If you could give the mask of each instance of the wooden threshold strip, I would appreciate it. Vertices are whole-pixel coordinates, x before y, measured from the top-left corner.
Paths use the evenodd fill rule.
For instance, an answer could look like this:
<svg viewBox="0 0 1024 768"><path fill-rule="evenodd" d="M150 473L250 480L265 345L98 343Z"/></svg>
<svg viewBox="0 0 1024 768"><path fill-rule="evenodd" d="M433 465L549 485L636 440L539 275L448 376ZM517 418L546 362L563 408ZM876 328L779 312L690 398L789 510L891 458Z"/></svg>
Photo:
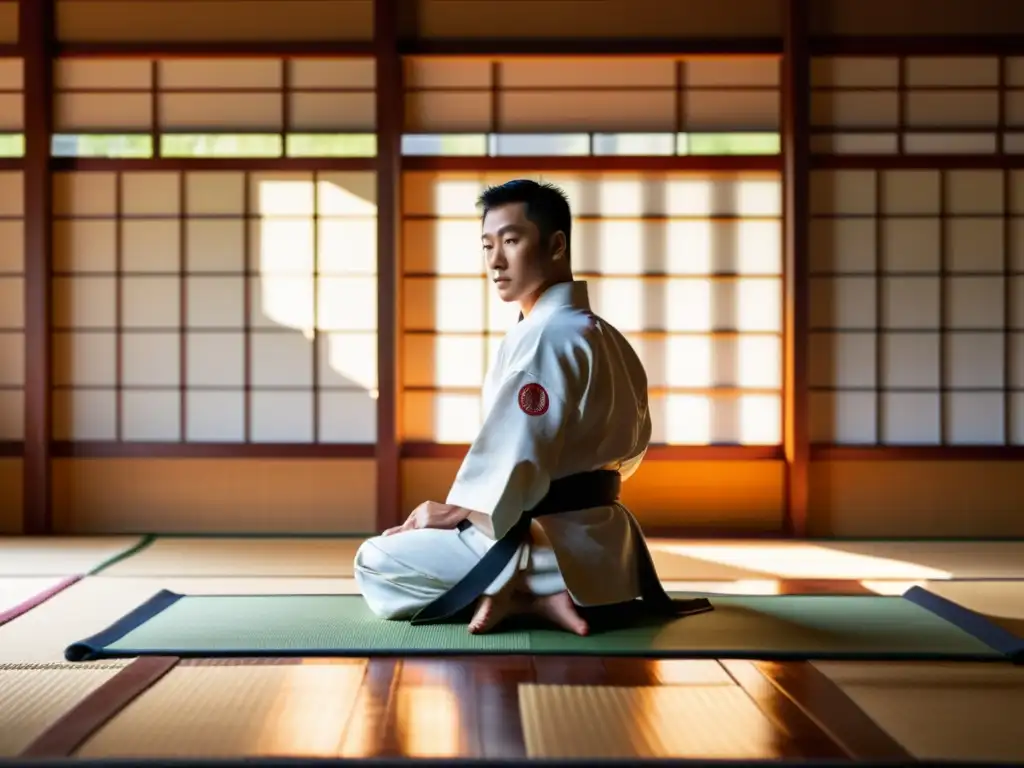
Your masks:
<svg viewBox="0 0 1024 768"><path fill-rule="evenodd" d="M71 757L78 748L139 696L167 674L180 660L176 657L153 656L138 658L82 700L39 736L21 753L20 758L47 759Z"/></svg>
<svg viewBox="0 0 1024 768"><path fill-rule="evenodd" d="M859 760L914 762L913 756L875 722L836 684L809 662L777 662L734 660L722 660L722 664L726 669L769 716L792 715L793 706L798 708L851 758ZM800 725L800 719L792 720L801 728L807 728L806 724ZM766 683L778 693L774 694L766 687ZM784 705L782 696L791 703Z"/></svg>

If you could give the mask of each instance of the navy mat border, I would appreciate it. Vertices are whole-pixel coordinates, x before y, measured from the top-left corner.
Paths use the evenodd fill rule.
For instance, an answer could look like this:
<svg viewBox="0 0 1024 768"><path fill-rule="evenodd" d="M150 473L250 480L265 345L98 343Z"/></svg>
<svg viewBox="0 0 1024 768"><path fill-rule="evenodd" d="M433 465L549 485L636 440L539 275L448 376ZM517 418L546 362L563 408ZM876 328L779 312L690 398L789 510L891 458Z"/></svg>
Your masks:
<svg viewBox="0 0 1024 768"><path fill-rule="evenodd" d="M870 595L882 599L905 599L961 630L992 649L993 654L897 652L877 653L773 653L761 651L675 651L667 650L611 653L604 649L568 652L562 649L556 652L452 649L394 649L372 652L362 649L357 652L350 649L292 649L269 652L263 649L239 649L227 651L201 651L165 648L157 650L125 649L111 651L106 648L187 596L164 589L96 635L67 646L64 659L71 662L156 655L170 655L182 658L297 657L415 657L544 655L650 658L730 659L776 661L810 660L829 661L921 661L1024 662L1024 642L981 615L916 586L900 596ZM236 598L260 598L268 595L230 595ZM790 595L786 597L823 597L819 595ZM724 596L699 593L699 596L718 597ZM226 595L202 595L212 597Z"/></svg>
<svg viewBox="0 0 1024 768"><path fill-rule="evenodd" d="M154 654L112 654L104 649L108 646L144 624L186 596L167 590L162 590L105 629L85 639L72 644L65 649L65 659L70 662L85 661L141 655L156 655Z"/></svg>
<svg viewBox="0 0 1024 768"><path fill-rule="evenodd" d="M918 586L914 586L904 593L904 598L929 611L974 637L1005 656L1016 664L1024 663L1024 639L1019 638L981 614Z"/></svg>

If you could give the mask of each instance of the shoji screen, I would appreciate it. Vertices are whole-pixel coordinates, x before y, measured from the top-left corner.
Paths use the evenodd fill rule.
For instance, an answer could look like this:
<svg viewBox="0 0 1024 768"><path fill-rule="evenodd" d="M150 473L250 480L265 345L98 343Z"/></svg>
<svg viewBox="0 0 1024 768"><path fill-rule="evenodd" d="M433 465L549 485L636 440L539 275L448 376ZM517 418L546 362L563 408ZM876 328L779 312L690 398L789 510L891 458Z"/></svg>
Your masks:
<svg viewBox="0 0 1024 768"><path fill-rule="evenodd" d="M780 185L775 175L750 173L723 174L525 173L506 174L406 173L404 252L404 438L410 442L471 442L482 417L479 393L485 369L504 330L516 320L517 308L499 302L487 280L479 242L479 219L474 203L483 186L515 176L530 176L554 183L567 191L574 209L573 264L578 278L588 280L594 309L625 332L644 360L649 376L656 442L672 444L776 444L780 442L781 324Z"/></svg>

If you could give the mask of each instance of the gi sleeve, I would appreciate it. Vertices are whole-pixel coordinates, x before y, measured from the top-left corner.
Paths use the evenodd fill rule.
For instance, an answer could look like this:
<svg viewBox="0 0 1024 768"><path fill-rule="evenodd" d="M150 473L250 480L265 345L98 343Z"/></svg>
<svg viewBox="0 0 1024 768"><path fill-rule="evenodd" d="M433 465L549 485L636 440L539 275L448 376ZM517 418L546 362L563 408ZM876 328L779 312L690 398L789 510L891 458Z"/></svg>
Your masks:
<svg viewBox="0 0 1024 768"><path fill-rule="evenodd" d="M536 375L514 370L500 384L491 408L458 473L446 502L490 516L495 538L500 539L520 519L522 512L536 506L547 493L552 479L551 472L558 465L564 443L566 425L573 416L574 409L567 407L565 376L545 376L543 381Z"/></svg>

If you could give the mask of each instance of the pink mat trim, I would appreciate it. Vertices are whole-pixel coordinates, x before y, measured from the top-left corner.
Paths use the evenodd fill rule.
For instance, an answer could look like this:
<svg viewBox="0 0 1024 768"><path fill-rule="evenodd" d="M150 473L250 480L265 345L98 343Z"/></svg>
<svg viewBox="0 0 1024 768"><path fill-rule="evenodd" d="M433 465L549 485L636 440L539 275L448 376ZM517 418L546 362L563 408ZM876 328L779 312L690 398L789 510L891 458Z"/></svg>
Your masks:
<svg viewBox="0 0 1024 768"><path fill-rule="evenodd" d="M0 626L5 624L17 618L45 602L55 595L71 586L81 579L80 574L63 579L53 586L4 611L0 611Z"/></svg>

